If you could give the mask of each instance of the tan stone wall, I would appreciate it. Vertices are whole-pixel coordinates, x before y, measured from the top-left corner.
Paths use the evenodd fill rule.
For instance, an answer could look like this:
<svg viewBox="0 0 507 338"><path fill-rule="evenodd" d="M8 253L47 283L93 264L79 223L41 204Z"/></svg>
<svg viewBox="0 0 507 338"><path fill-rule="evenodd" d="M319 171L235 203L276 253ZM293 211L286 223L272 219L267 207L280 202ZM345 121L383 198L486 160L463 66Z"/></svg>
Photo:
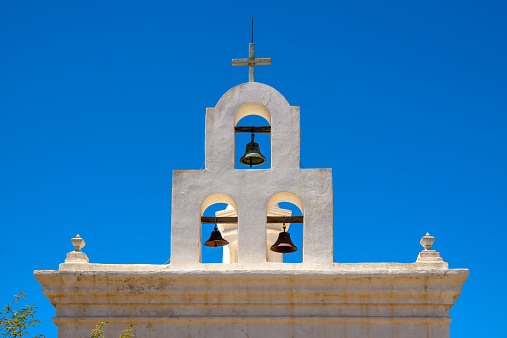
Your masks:
<svg viewBox="0 0 507 338"><path fill-rule="evenodd" d="M43 286L43 290L56 308L55 322L59 327L59 337L71 338L88 337L91 330L100 320L108 320L107 332L112 338L132 323L137 327L138 337L371 337L435 337L449 337L449 310L461 291L461 286L468 276L468 270L417 269L418 263L409 264L413 269L385 269L390 264L382 263L374 269L375 264L369 263L366 271L361 264L355 269L348 263L350 270L321 271L307 270L237 271L233 270L213 271L134 271L134 265L127 271L36 271L35 276Z"/></svg>

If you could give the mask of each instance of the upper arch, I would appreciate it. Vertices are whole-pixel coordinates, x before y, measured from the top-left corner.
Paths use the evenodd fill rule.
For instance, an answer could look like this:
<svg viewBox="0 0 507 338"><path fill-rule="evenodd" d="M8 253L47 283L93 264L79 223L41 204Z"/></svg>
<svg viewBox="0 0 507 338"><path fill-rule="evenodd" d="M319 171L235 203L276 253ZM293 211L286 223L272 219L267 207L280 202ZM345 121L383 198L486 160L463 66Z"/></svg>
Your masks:
<svg viewBox="0 0 507 338"><path fill-rule="evenodd" d="M232 206L237 212L237 206L235 201L230 195L223 193L213 193L215 194L208 195L202 202L200 208L200 215L203 216L205 210L211 205L217 203L225 203Z"/></svg>
<svg viewBox="0 0 507 338"><path fill-rule="evenodd" d="M233 87L222 96L215 107L207 109L206 114L205 157L206 169L214 171L219 170L234 170L235 155L235 126L242 117L254 114L265 118L271 127L270 139L271 143L271 169L281 169L298 170L300 161L300 114L299 107L289 105L288 101L275 89L267 85L254 82L249 82Z"/></svg>
<svg viewBox="0 0 507 338"><path fill-rule="evenodd" d="M258 106L251 105L248 108L256 107L257 113L247 113L241 116L242 117L253 114L264 117L272 125L272 115L274 110L270 107L277 105L277 108L283 108L290 109L289 103L282 94L272 87L268 85L256 82L247 82L234 87L229 90L220 98L215 107L222 111L225 107L227 111L233 110L236 114L234 124L236 124L241 118L236 112L240 110L243 105L250 103L256 103L263 106L269 111L265 112L261 112ZM267 118L262 114L266 114L270 116ZM231 102L234 106L230 106Z"/></svg>
<svg viewBox="0 0 507 338"><path fill-rule="evenodd" d="M304 211L303 204L302 200L295 194L288 192L280 192L275 194L268 200L266 211L270 210L275 204L282 202L289 202L297 206L300 210L303 215L304 215Z"/></svg>
<svg viewBox="0 0 507 338"><path fill-rule="evenodd" d="M269 110L263 105L259 103L253 102L243 104L236 112L234 119L234 126L238 125L237 124L243 117L251 115L257 115L263 117L271 126L271 114Z"/></svg>

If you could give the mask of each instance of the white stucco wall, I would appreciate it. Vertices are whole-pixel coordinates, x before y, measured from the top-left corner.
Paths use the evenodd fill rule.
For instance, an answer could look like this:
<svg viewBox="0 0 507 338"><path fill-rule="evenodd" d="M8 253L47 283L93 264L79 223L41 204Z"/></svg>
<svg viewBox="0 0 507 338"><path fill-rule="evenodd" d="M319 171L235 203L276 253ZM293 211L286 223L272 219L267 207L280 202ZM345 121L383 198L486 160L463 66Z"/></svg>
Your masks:
<svg viewBox="0 0 507 338"><path fill-rule="evenodd" d="M303 262L301 268L327 266L333 262L332 216L333 202L331 169L300 169L300 118L299 107L292 107L280 93L271 87L261 83L249 82L232 88L220 99L215 108L208 108L206 112L205 159L205 170L182 170L173 172L171 265L193 268L201 264L201 226L200 219L203 209L200 204L209 196L215 194L226 194L226 199L214 198L215 202L234 204L238 214L238 264L246 264L251 267L266 261L265 246L266 240L266 210L270 207L268 203L274 204L284 201L292 202L300 207L304 216L303 235ZM243 117L251 114L257 114L265 118L271 124L271 169L234 169L235 124ZM269 201L276 195L281 198Z"/></svg>

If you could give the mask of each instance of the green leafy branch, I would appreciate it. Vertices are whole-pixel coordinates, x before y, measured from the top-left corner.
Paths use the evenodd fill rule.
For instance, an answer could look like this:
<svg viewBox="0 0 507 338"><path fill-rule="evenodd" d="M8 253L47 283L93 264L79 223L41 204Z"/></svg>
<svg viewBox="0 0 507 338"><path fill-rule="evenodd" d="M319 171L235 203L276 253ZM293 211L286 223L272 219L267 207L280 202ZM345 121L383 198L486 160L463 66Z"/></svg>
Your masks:
<svg viewBox="0 0 507 338"><path fill-rule="evenodd" d="M20 338L29 334L28 329L38 323L42 323L33 317L39 307L35 305L20 307L18 301L26 297L25 293L21 293L18 295L14 295L14 300L10 303L4 306L3 310L0 314L0 338ZM101 320L91 332L91 338L105 338L102 328L109 322ZM134 325L131 324L129 329L123 330L120 334L120 338L131 338L136 336ZM33 338L45 338L45 334L39 334L32 337Z"/></svg>
<svg viewBox="0 0 507 338"><path fill-rule="evenodd" d="M34 315L39 307L36 305L22 307L15 309L18 305L18 300L26 298L25 292L18 295L14 295L15 298L12 302L5 305L2 312L0 312L1 316L0 321L0 337L13 338L22 337L29 334L27 329L34 326L38 323L42 323L38 319L34 319ZM43 334L39 334L31 338L42 338L46 336Z"/></svg>
<svg viewBox="0 0 507 338"><path fill-rule="evenodd" d="M102 330L103 326L109 323L101 320L96 326L96 328L91 331L91 338L105 338L104 334ZM135 337L136 335L135 330L134 332L135 327L131 324L129 329L121 331L120 338L128 338Z"/></svg>

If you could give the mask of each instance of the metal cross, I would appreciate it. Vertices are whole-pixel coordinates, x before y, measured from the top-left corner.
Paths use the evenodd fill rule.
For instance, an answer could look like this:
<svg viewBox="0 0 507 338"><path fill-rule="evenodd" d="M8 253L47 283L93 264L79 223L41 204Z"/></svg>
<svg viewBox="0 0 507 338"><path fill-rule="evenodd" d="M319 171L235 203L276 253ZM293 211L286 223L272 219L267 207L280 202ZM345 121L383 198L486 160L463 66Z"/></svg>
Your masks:
<svg viewBox="0 0 507 338"><path fill-rule="evenodd" d="M247 59L233 59L232 61L232 65L234 66L247 65L249 66L249 82L255 82L254 77L254 69L255 65L270 65L271 63L271 58L255 58L254 45L254 43L250 43L249 46L249 58Z"/></svg>

